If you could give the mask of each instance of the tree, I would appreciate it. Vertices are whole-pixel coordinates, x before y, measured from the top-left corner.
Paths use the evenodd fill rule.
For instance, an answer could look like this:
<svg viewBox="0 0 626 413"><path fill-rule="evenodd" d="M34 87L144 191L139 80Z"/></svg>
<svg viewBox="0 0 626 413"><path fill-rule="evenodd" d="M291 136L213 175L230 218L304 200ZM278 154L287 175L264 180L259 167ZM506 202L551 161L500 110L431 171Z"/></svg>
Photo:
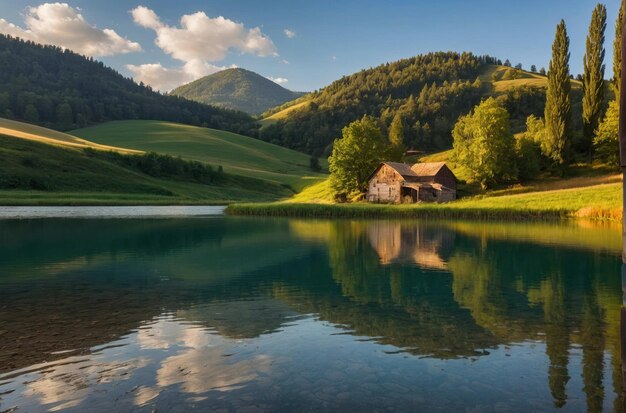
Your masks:
<svg viewBox="0 0 626 413"><path fill-rule="evenodd" d="M542 143L542 151L561 171L569 163L572 134L572 109L570 92L571 88L571 82L569 74L569 41L565 23L562 19L557 28L555 38L552 48L552 58L549 65L545 117L546 130L545 139Z"/></svg>
<svg viewBox="0 0 626 413"><path fill-rule="evenodd" d="M517 164L519 172L519 177L522 181L531 179L537 176L542 167L543 161L541 154L541 143L545 141L545 124L542 118L531 115L526 119L526 130L521 136L516 139L516 144Z"/></svg>
<svg viewBox="0 0 626 413"><path fill-rule="evenodd" d="M546 75L546 71L545 67L542 67L539 71L540 74L545 76Z"/></svg>
<svg viewBox="0 0 626 413"><path fill-rule="evenodd" d="M28 104L25 108L24 115L24 120L29 123L35 123L39 122L39 113L36 107L32 104Z"/></svg>
<svg viewBox="0 0 626 413"><path fill-rule="evenodd" d="M609 106L603 121L599 124L593 144L594 144L595 154L598 159L618 168L620 155L619 150L619 137L618 133L619 127L619 105L617 100L612 100L609 104Z"/></svg>
<svg viewBox="0 0 626 413"><path fill-rule="evenodd" d="M518 170L518 176L521 181L526 181L535 178L539 173L541 168L540 159L541 150L539 144L535 141L525 136L522 136L516 139L516 163Z"/></svg>
<svg viewBox="0 0 626 413"><path fill-rule="evenodd" d="M509 114L495 99L489 98L476 107L470 114L460 117L453 131L453 156L458 163L468 169L471 175L471 180L480 184L483 189L500 182L517 178L517 173L514 156L515 150L515 141L510 131Z"/></svg>
<svg viewBox="0 0 626 413"><path fill-rule="evenodd" d="M626 13L626 0L622 0L615 26L615 35L613 53L613 86L616 96L620 96L621 67L622 59L621 51L622 53L622 33L624 17Z"/></svg>
<svg viewBox="0 0 626 413"><path fill-rule="evenodd" d="M330 183L331 189L336 199L344 200L356 198L367 190L367 178L386 157L388 149L387 141L373 118L365 116L360 120L352 122L342 130L342 138L335 140L332 153L329 159Z"/></svg>
<svg viewBox="0 0 626 413"><path fill-rule="evenodd" d="M537 68L536 65L532 64L530 68L531 72L535 73L537 72Z"/></svg>
<svg viewBox="0 0 626 413"><path fill-rule="evenodd" d="M512 66L510 60L508 59L506 59L504 63L504 66L510 67Z"/></svg>
<svg viewBox="0 0 626 413"><path fill-rule="evenodd" d="M310 169L315 172L319 172L321 171L321 167L319 162L319 158L314 156L310 157Z"/></svg>
<svg viewBox="0 0 626 413"><path fill-rule="evenodd" d="M401 162L404 156L405 151L404 138L404 128L402 115L400 113L396 113L391 124L389 131L389 138L388 136L390 147L388 160L397 162Z"/></svg>
<svg viewBox="0 0 626 413"><path fill-rule="evenodd" d="M71 128L73 124L73 112L71 106L67 103L63 103L58 105L56 110L57 122L62 130L66 130Z"/></svg>
<svg viewBox="0 0 626 413"><path fill-rule="evenodd" d="M546 129L544 120L533 115L530 115L526 121L526 131L524 132L524 136L534 141L540 145L545 142L545 137Z"/></svg>
<svg viewBox="0 0 626 413"><path fill-rule="evenodd" d="M583 92L583 132L582 149L591 154L592 145L595 132L601 119L601 112L603 108L604 100L604 79L605 67L604 63L605 51L604 46L606 23L606 9L604 5L598 4L593 13L586 42L586 53L584 57Z"/></svg>
<svg viewBox="0 0 626 413"><path fill-rule="evenodd" d="M523 69L523 67L522 63L518 63L515 67L516 69L521 70Z"/></svg>

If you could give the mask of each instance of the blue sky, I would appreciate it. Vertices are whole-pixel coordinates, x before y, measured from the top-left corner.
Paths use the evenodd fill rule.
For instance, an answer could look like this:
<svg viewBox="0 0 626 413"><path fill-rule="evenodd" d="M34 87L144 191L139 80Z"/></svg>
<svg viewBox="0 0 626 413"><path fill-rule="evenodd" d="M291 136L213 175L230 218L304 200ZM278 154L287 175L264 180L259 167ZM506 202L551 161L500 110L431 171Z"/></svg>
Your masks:
<svg viewBox="0 0 626 413"><path fill-rule="evenodd" d="M306 91L318 89L343 76L371 66L426 52L444 50L471 51L477 54L490 54L503 59L510 59L513 64L520 62L527 68L533 63L539 67L548 65L555 28L561 17L566 21L571 41L571 69L574 74L581 73L585 39L592 10L598 2L591 0L527 0L523 2L504 0L375 1L367 0L326 1L142 0L136 2L124 0L66 0L68 9L81 14L85 25L101 29L112 29L119 37L127 40L125 45L112 44L110 50L100 44L94 49L105 55L95 57L128 76L149 79L166 89L177 83L226 67L236 65L279 80L289 89ZM162 32L161 47L155 44L158 28L173 29L180 28L180 17L202 11L205 15L197 20L201 26L239 23L236 39L205 33L206 38L193 31L180 33L175 41ZM45 1L13 0L0 2L0 18L5 20L3 28L11 23L19 27L9 30L28 29L27 18L35 13L29 8L41 6ZM605 1L608 10L607 47L607 78L611 75L612 41L619 0ZM138 24L131 11L141 5L153 11L159 23ZM40 26L37 39L57 43L63 42ZM206 52L204 45L220 46L220 41L226 53ZM71 46L96 32L67 40ZM253 41L252 46L239 47L242 36ZM42 12L38 18L46 24L50 23L50 17ZM296 33L291 39L285 33L286 28ZM212 20L220 16L224 17L223 21Z"/></svg>

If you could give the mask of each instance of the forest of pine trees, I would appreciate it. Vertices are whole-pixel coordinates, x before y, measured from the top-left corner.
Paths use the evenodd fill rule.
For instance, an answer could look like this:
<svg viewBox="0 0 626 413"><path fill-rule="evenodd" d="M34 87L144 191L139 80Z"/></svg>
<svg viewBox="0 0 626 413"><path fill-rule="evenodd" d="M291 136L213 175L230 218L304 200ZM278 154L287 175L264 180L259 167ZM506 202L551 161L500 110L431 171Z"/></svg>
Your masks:
<svg viewBox="0 0 626 413"><path fill-rule="evenodd" d="M145 86L123 76L100 62L54 46L45 46L0 34L0 117L19 120L59 130L68 130L110 120L148 119L170 121L225 130L255 136L257 128L252 118L244 113L200 104L176 97L162 95Z"/></svg>
<svg viewBox="0 0 626 413"><path fill-rule="evenodd" d="M261 129L260 136L263 140L320 156L329 154L333 140L339 136L344 126L365 115L378 119L383 129L389 128L398 114L402 119L405 145L409 148L431 151L450 148L452 144L452 130L459 116L466 114L489 93L488 86L483 84L478 77L487 65L497 65L503 62L489 56L476 56L470 53L437 52L386 64L345 77L312 94L309 105L291 112L288 118ZM512 124L522 129L528 115L543 115L545 100L545 89L521 86L499 95L498 100L510 112ZM518 72L511 67L510 72Z"/></svg>

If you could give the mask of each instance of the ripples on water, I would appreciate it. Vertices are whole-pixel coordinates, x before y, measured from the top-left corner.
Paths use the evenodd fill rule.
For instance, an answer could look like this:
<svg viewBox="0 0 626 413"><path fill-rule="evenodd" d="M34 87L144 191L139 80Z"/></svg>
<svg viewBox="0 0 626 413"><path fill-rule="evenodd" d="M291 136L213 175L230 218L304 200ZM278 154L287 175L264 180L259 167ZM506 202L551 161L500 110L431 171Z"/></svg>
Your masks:
<svg viewBox="0 0 626 413"><path fill-rule="evenodd" d="M365 222L221 218L203 219L170 218L137 220L29 219L0 221L0 411L135 412L244 411L621 411L621 371L619 321L621 306L620 255L621 241L619 227L573 224L509 224L458 222L424 223L383 221Z"/></svg>

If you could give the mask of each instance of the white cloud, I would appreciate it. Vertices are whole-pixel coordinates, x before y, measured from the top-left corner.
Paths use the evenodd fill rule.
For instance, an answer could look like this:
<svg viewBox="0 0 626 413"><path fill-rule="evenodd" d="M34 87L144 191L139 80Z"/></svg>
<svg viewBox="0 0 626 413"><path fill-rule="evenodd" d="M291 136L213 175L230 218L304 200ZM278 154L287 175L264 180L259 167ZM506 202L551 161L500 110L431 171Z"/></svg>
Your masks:
<svg viewBox="0 0 626 413"><path fill-rule="evenodd" d="M296 37L296 32L292 30L288 29L284 29L283 32L287 38L291 38L289 39Z"/></svg>
<svg viewBox="0 0 626 413"><path fill-rule="evenodd" d="M286 65L290 64L290 62L288 60L284 59L280 61L282 62L280 63L282 63Z"/></svg>
<svg viewBox="0 0 626 413"><path fill-rule="evenodd" d="M152 10L144 6L139 6L131 11L135 23L145 28L158 29L163 27L163 25L160 21L160 19L156 13Z"/></svg>
<svg viewBox="0 0 626 413"><path fill-rule="evenodd" d="M214 65L198 60L190 62L179 68L167 68L159 63L136 65L126 65L126 68L132 72L134 80L150 85L155 89L164 92L169 91L179 86L190 82L197 79L217 72L226 69L227 67Z"/></svg>
<svg viewBox="0 0 626 413"><path fill-rule="evenodd" d="M280 85L282 85L288 82L288 79L280 77L275 78L271 76L268 76L267 78L272 81Z"/></svg>
<svg viewBox="0 0 626 413"><path fill-rule="evenodd" d="M157 36L155 42L165 53L180 61L188 62L192 60L217 61L223 60L231 49L259 56L277 56L276 48L271 39L262 33L259 28L246 29L243 24L232 21L221 16L214 18L209 17L203 11L188 15L183 15L180 20L180 27L169 26L163 23L154 11L144 6L139 6L131 11L135 23L143 27L154 30Z"/></svg>
<svg viewBox="0 0 626 413"><path fill-rule="evenodd" d="M278 56L275 45L269 37L262 33L259 27L248 29L242 24L220 16L215 18L209 17L202 11L180 17L180 27L170 26L164 23L154 11L144 6L139 6L130 11L134 21L138 25L155 31L156 35L155 43L163 52L185 64L179 68L167 68L159 64L127 65L127 69L131 71L137 81L142 81L161 91L168 91L180 85L227 68L209 63L222 61L231 50L263 57Z"/></svg>
<svg viewBox="0 0 626 413"><path fill-rule="evenodd" d="M77 9L71 7L66 3L45 3L36 7L29 7L24 18L25 29L0 18L0 33L22 38L39 43L56 45L83 54L91 56L108 56L117 54L141 51L141 46L137 43L124 38L111 29L99 29L87 22Z"/></svg>

